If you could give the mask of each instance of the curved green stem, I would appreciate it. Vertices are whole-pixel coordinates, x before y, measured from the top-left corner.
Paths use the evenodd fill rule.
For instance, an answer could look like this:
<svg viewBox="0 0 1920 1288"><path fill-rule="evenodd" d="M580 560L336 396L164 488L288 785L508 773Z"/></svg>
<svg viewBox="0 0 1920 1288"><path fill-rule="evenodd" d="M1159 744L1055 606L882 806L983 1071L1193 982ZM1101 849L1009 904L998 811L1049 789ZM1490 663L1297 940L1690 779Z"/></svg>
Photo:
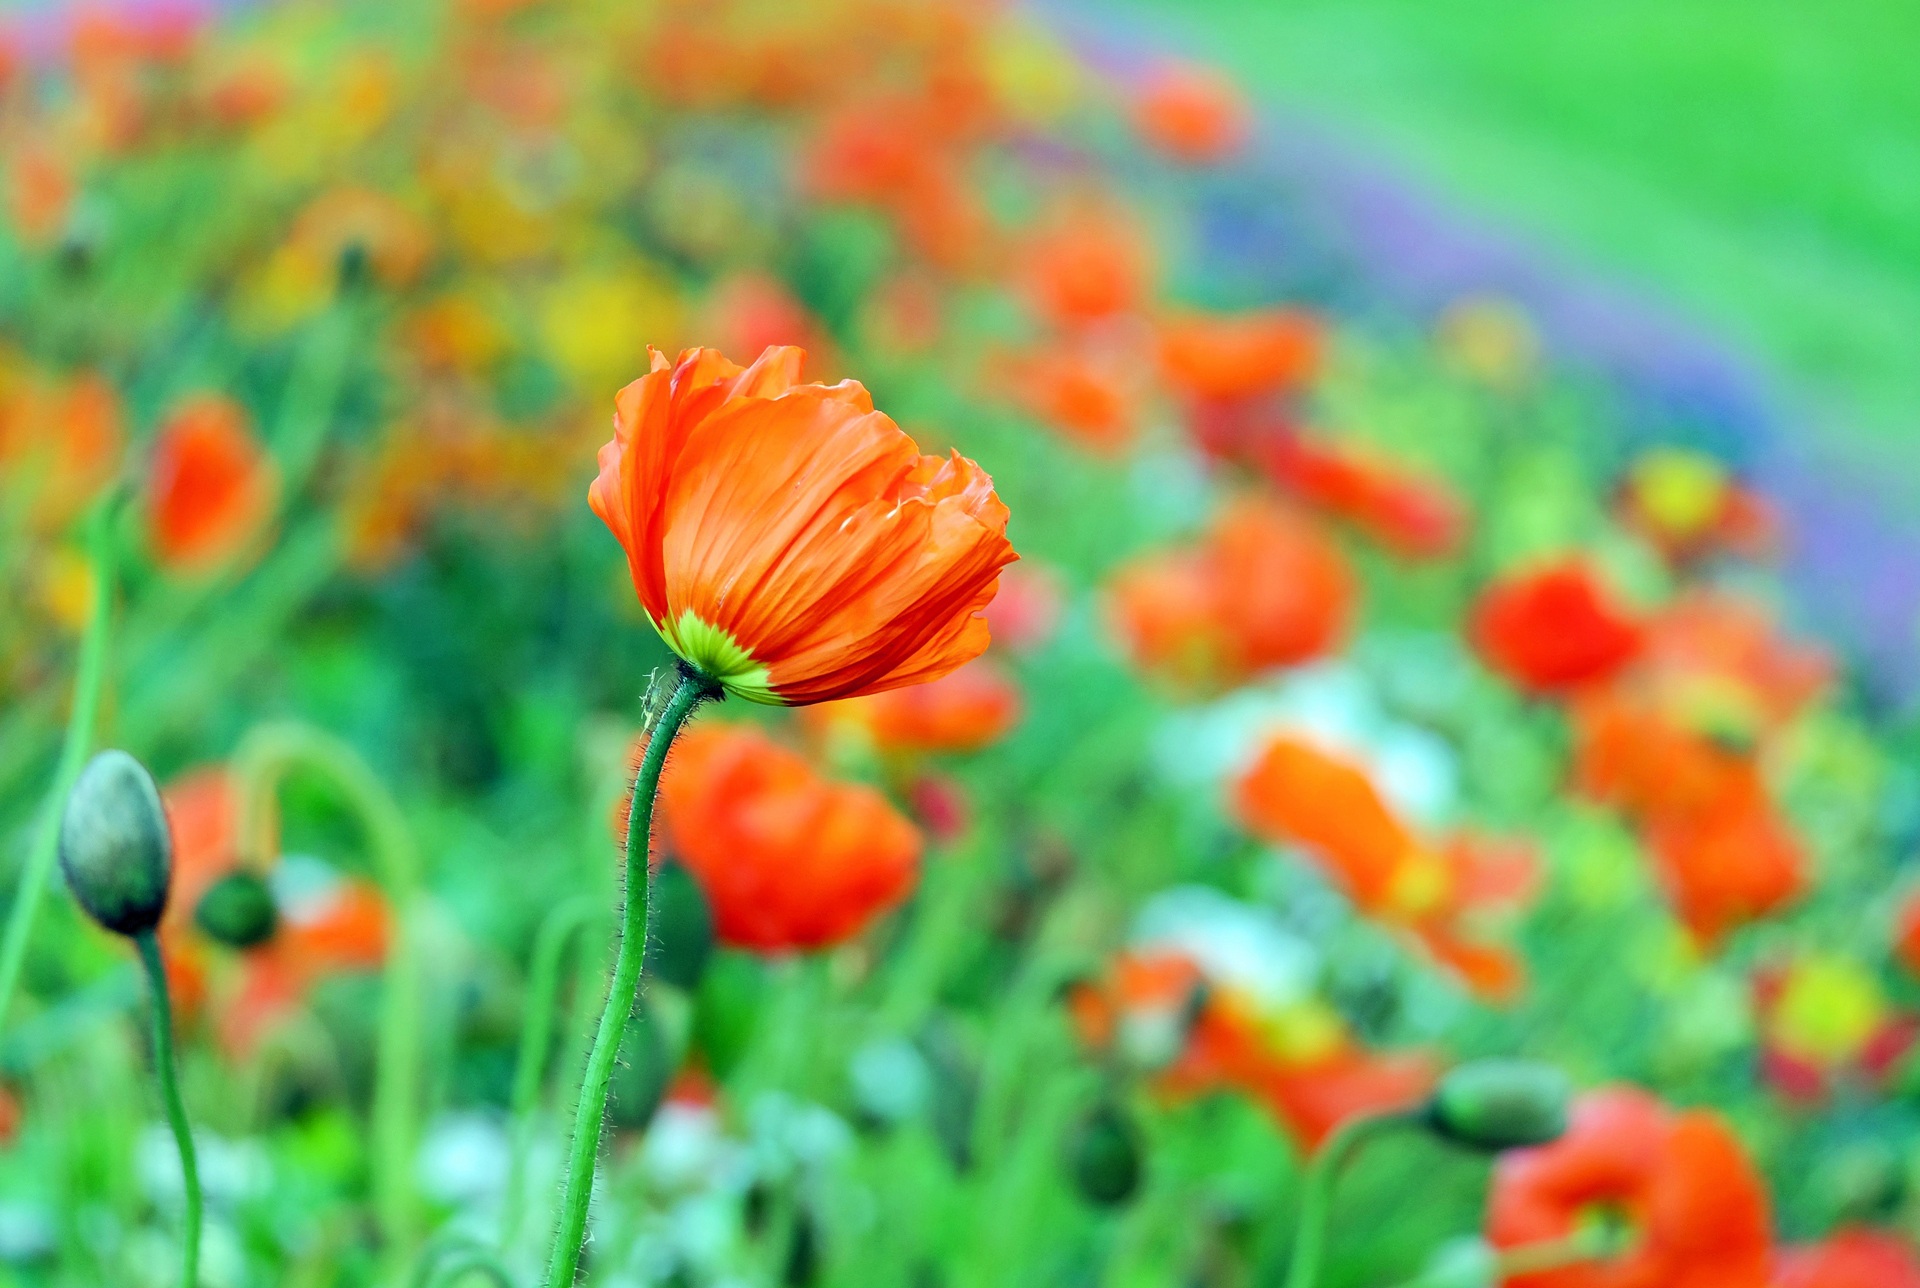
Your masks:
<svg viewBox="0 0 1920 1288"><path fill-rule="evenodd" d="M136 936L135 943L149 983L156 1074L180 1158L185 1192L181 1288L197 1288L199 1254L202 1226L202 1196L194 1143L178 1084L173 1047L173 1029L167 981L158 942L151 929Z"/></svg>
<svg viewBox="0 0 1920 1288"><path fill-rule="evenodd" d="M409 1254L414 1224L413 1160L420 1081L422 1026L421 971L414 912L420 880L420 860L402 811L385 786L349 744L323 732L294 722L262 726L248 737L233 759L240 785L240 836L244 854L256 858L272 844L273 806L280 783L296 771L314 772L330 784L364 830L378 878L391 910L393 930L385 961L371 1120L375 1160L373 1179L375 1211L391 1260L400 1265Z"/></svg>
<svg viewBox="0 0 1920 1288"><path fill-rule="evenodd" d="M1317 1282L1326 1238L1333 1188L1341 1169L1365 1142L1379 1135L1419 1122L1418 1115L1408 1112L1354 1116L1337 1128L1310 1160L1303 1177L1294 1244L1284 1288L1314 1288Z"/></svg>
<svg viewBox="0 0 1920 1288"><path fill-rule="evenodd" d="M574 1133L564 1175L560 1216L546 1281L547 1288L572 1288L578 1269L611 1076L640 980L644 961L649 910L649 853L655 798L668 750L682 727L701 702L721 692L711 681L682 666L673 673L673 687L651 728L635 779L629 808L625 863L625 899L613 972L576 1107Z"/></svg>
<svg viewBox="0 0 1920 1288"><path fill-rule="evenodd" d="M527 1204L523 1194L532 1113L538 1099L551 1042L561 967L566 949L577 931L594 922L601 908L593 897L584 895L558 905L545 916L536 934L529 967L527 995L510 1103L513 1124L501 1245L509 1247L519 1232Z"/></svg>
<svg viewBox="0 0 1920 1288"><path fill-rule="evenodd" d="M116 489L92 515L90 536L94 583L88 621L80 646L73 701L60 759L33 838L0 944L0 1027L4 1026L23 966L34 924L57 856L60 825L65 800L90 753L104 679L108 640L110 636L115 574L114 526L124 494Z"/></svg>
<svg viewBox="0 0 1920 1288"><path fill-rule="evenodd" d="M516 1288L512 1275L493 1253L470 1241L461 1240L428 1247L409 1281L411 1288L449 1288L468 1276L479 1275L489 1280L498 1288Z"/></svg>

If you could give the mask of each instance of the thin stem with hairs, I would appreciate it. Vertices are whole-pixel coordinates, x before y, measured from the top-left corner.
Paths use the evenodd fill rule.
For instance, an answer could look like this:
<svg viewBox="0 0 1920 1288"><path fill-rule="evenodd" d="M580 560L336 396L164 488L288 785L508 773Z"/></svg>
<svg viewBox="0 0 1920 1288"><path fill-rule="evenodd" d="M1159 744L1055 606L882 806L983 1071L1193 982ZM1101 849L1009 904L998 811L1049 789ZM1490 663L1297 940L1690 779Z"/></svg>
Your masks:
<svg viewBox="0 0 1920 1288"><path fill-rule="evenodd" d="M614 967L576 1107L574 1131L563 1180L560 1214L546 1280L547 1288L572 1288L578 1270L612 1073L639 987L645 955L650 899L649 855L655 800L668 751L684 724L702 702L721 695L715 683L683 665L655 678L656 691L664 684L672 685L651 724L634 780L627 821L624 898Z"/></svg>

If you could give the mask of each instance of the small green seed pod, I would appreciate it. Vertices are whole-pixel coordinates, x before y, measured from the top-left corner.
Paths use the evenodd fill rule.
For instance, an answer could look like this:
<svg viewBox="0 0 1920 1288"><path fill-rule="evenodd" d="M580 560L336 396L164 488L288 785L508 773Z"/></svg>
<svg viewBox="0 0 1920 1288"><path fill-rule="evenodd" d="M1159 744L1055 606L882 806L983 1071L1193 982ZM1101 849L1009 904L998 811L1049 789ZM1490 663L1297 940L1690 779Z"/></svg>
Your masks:
<svg viewBox="0 0 1920 1288"><path fill-rule="evenodd" d="M68 795L60 829L59 858L69 887L87 914L106 929L131 938L156 928L167 903L173 845L164 807L154 780L142 764L124 751L106 750L95 755L85 767Z"/></svg>
<svg viewBox="0 0 1920 1288"><path fill-rule="evenodd" d="M1429 1127L1442 1138L1488 1153L1544 1144L1560 1137L1566 1130L1571 1087L1564 1073L1550 1065L1527 1060L1493 1059L1464 1063L1443 1077L1428 1106Z"/></svg>
<svg viewBox="0 0 1920 1288"><path fill-rule="evenodd" d="M216 941L236 949L249 949L270 940L278 929L279 915L271 890L259 873L239 869L220 879L207 890L194 910L195 922L203 932Z"/></svg>
<svg viewBox="0 0 1920 1288"><path fill-rule="evenodd" d="M1071 1127L1067 1142L1068 1169L1078 1191L1091 1203L1105 1207L1123 1205L1136 1194L1142 1177L1144 1145L1137 1126L1117 1103L1103 1100Z"/></svg>

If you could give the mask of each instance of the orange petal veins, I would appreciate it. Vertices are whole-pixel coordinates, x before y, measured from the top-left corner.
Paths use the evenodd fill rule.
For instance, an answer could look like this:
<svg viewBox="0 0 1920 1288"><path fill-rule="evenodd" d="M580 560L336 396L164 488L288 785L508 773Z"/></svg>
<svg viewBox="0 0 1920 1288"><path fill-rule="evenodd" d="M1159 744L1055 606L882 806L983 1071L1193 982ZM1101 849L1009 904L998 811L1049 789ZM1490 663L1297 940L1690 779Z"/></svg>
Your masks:
<svg viewBox="0 0 1920 1288"><path fill-rule="evenodd" d="M677 653L731 691L752 700L798 705L893 688L941 676L983 651L989 635L982 612L994 593L1000 568L1017 558L1005 536L1008 513L984 471L965 457L926 457L855 381L828 386L798 383L803 351L774 346L744 370L712 350L688 350L673 364L656 351L652 370L620 392L613 440L602 449L589 503L623 545L641 604Z"/></svg>

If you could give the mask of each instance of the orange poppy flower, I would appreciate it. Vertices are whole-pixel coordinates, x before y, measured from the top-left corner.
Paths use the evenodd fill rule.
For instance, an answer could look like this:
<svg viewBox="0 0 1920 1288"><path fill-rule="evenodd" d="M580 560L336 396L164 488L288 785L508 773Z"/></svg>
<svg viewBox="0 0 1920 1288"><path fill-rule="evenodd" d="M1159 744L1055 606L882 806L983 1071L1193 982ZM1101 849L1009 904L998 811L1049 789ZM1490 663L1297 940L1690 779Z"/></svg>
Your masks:
<svg viewBox="0 0 1920 1288"><path fill-rule="evenodd" d="M745 370L710 349L686 350L675 363L654 351L651 370L618 395L614 439L602 448L589 503L623 545L641 604L674 653L727 691L756 702L798 705L876 692L937 678L983 652L990 636L982 611L994 595L1000 569L1017 558L1005 536L1008 514L983 470L966 458L925 456L855 381L828 386L799 383L802 350L772 347Z"/></svg>
<svg viewBox="0 0 1920 1288"><path fill-rule="evenodd" d="M160 562L174 572L190 573L213 569L235 556L267 521L278 495L276 468L251 431L245 409L230 399L217 395L201 395L184 402L161 428L154 444L147 496L148 529L152 546Z"/></svg>
<svg viewBox="0 0 1920 1288"><path fill-rule="evenodd" d="M665 845L701 884L713 908L717 936L726 943L767 953L827 947L855 936L910 894L917 876L922 840L914 827L873 788L827 781L803 758L750 728L713 723L694 725L680 737L663 776L660 799Z"/></svg>
<svg viewBox="0 0 1920 1288"><path fill-rule="evenodd" d="M1271 841L1302 846L1321 861L1361 908L1385 908L1394 901L1396 877L1419 848L1416 838L1385 802L1369 777L1362 770L1295 737L1272 738L1252 767L1235 785L1234 802L1240 819L1254 834Z"/></svg>
<svg viewBox="0 0 1920 1288"><path fill-rule="evenodd" d="M1439 963L1484 997L1511 998L1524 983L1524 966L1511 950L1488 937L1484 923L1490 915L1516 909L1531 896L1539 865L1529 847L1463 834L1438 847L1425 847L1386 803L1369 777L1359 768L1298 739L1284 736L1270 740L1259 759L1235 786L1234 803L1243 824L1263 839L1304 848L1365 914L1406 931Z"/></svg>
<svg viewBox="0 0 1920 1288"><path fill-rule="evenodd" d="M1920 1288L1920 1261L1910 1243L1894 1234L1857 1226L1842 1229L1818 1243L1791 1248L1782 1253L1771 1288Z"/></svg>
<svg viewBox="0 0 1920 1288"><path fill-rule="evenodd" d="M972 753L987 747L1007 733L1020 718L1022 702L1019 687L1002 672L985 661L977 661L929 683L807 708L807 721L816 731L830 738L849 734L869 741L878 750L889 753Z"/></svg>
<svg viewBox="0 0 1920 1288"><path fill-rule="evenodd" d="M1109 598L1116 627L1138 664L1204 688L1225 688L1270 668L1299 664L1331 650L1345 634L1354 609L1355 582L1343 553L1316 523L1270 500L1249 495L1226 504L1197 546L1137 558L1114 575Z"/></svg>
<svg viewBox="0 0 1920 1288"><path fill-rule="evenodd" d="M1139 413L1145 389L1140 370L1123 353L1103 351L1083 345L1059 345L1031 350L1011 361L1006 380L1021 405L1064 437L1093 452L1114 456L1130 446L1138 429Z"/></svg>
<svg viewBox="0 0 1920 1288"><path fill-rule="evenodd" d="M1769 1204L1765 1186L1739 1142L1718 1116L1706 1111L1673 1112L1639 1089L1621 1087L1594 1092L1575 1103L1568 1132L1553 1144L1507 1153L1497 1163L1488 1204L1486 1237L1499 1248L1516 1248L1568 1238L1590 1220L1625 1219L1635 1230L1629 1249L1615 1258L1508 1278L1508 1288L1767 1288L1771 1249Z"/></svg>
<svg viewBox="0 0 1920 1288"><path fill-rule="evenodd" d="M1152 287L1153 269L1148 242L1133 223L1113 211L1095 207L1078 207L1059 215L1029 243L1023 261L1027 292L1041 316L1061 327L1074 327L1112 317L1142 307Z"/></svg>
<svg viewBox="0 0 1920 1288"><path fill-rule="evenodd" d="M1148 79L1133 106L1134 125L1146 143L1177 161L1202 164L1223 160L1243 146L1250 129L1250 115L1245 99L1229 78L1211 69L1181 64L1160 66Z"/></svg>
<svg viewBox="0 0 1920 1288"><path fill-rule="evenodd" d="M1237 400L1290 391L1308 383L1317 373L1322 362L1323 328L1319 321L1306 313L1285 309L1270 309L1233 316L1185 315L1165 320L1160 327L1160 359L1164 376L1175 389L1202 400Z"/></svg>
<svg viewBox="0 0 1920 1288"><path fill-rule="evenodd" d="M1523 690L1539 695L1558 695L1614 677L1639 655L1644 645L1644 627L1614 601L1595 570L1585 560L1571 559L1510 576L1486 588L1474 609L1467 634L1487 665Z"/></svg>
<svg viewBox="0 0 1920 1288"><path fill-rule="evenodd" d="M1755 769L1736 780L1734 786L1699 811L1651 823L1647 838L1659 877L1683 922L1698 938L1711 946L1740 925L1768 916L1797 899L1808 888L1807 859L1800 838L1767 797Z"/></svg>
<svg viewBox="0 0 1920 1288"><path fill-rule="evenodd" d="M1583 695L1573 708L1575 786L1587 796L1618 809L1636 823L1696 815L1737 787L1737 780L1752 775L1751 757L1740 749L1728 746L1708 732L1694 728L1643 694L1614 688Z"/></svg>

